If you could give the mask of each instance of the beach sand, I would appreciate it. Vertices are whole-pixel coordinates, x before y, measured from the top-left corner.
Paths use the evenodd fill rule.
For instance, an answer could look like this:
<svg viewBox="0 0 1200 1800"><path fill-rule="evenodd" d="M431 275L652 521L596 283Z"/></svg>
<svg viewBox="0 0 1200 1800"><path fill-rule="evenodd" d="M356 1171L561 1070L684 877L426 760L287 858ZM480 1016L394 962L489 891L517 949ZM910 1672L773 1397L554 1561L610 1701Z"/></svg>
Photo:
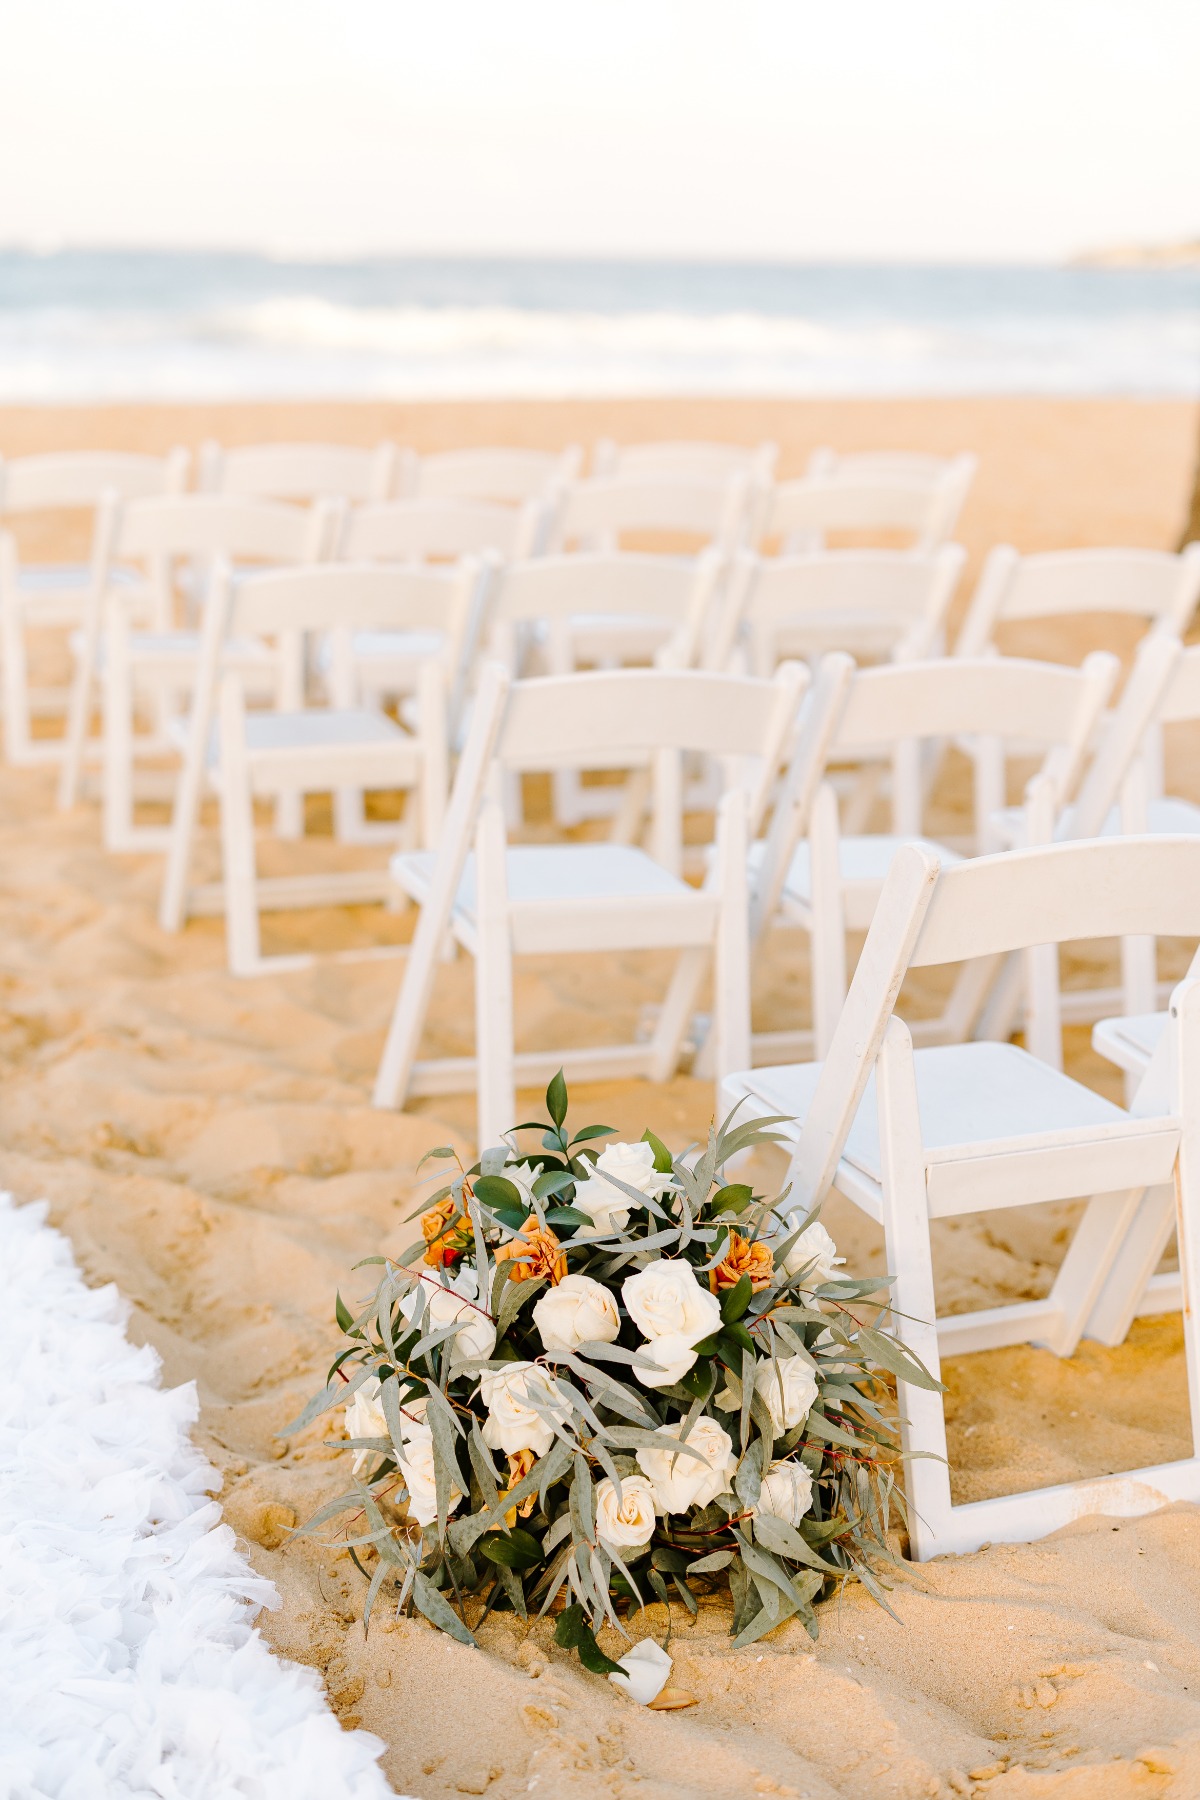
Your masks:
<svg viewBox="0 0 1200 1800"><path fill-rule="evenodd" d="M995 1800L1099 1800L1200 1794L1200 1509L1180 1505L1140 1521L1086 1520L1035 1546L1002 1547L896 1570L891 1617L855 1588L824 1608L819 1645L791 1626L743 1653L729 1649L727 1610L716 1600L673 1620L674 1684L699 1702L678 1714L641 1711L550 1644L551 1629L494 1617L472 1652L416 1621L359 1624L364 1584L346 1559L280 1538L344 1483L345 1462L314 1427L290 1443L273 1436L318 1385L336 1344L333 1292L360 1293L355 1260L411 1241L417 1158L438 1142L469 1149L474 1102L458 1095L391 1116L370 1110L369 1091L399 973L393 962L334 965L242 983L225 974L220 922L202 920L170 939L155 926L158 859L104 855L94 809L56 817L49 774L0 768L0 1182L25 1200L45 1196L91 1281L116 1281L133 1306L132 1333L159 1349L167 1382L198 1381L202 1444L223 1472L225 1513L284 1600L263 1627L277 1649L321 1668L338 1714L381 1734L393 1785L428 1800L464 1793L606 1796L892 1800L977 1793ZM369 442L385 432L418 448L493 441L552 444L599 435L778 437L790 472L814 444L979 451L982 469L961 530L973 560L1000 538L1030 548L1113 542L1172 544L1186 503L1195 416L1186 404L981 400L883 403L651 402L423 407L276 406L0 410L0 451L326 436ZM1088 1344L1069 1363L1029 1348L961 1359L946 1371L956 1497L967 1499L1183 1455L1191 1443L1178 1318L1142 1321L1116 1352ZM1045 1293L1072 1217L1071 1208L1020 1210L944 1225L936 1236L940 1304L952 1308ZM582 1041L625 1031L665 979L661 958L534 959L518 975L518 1011L525 1042ZM712 1088L682 1076L665 1087L620 1083L578 1089L572 1112L636 1136L647 1123L677 1147L707 1128ZM758 1022L792 1024L807 994L803 951L781 933L759 985ZM824 1215L854 1269L882 1268L877 1231L836 1196ZM438 1041L467 1043L471 1016L469 965L440 972ZM371 938L371 914L298 920L328 950ZM1117 1082L1079 1030L1069 1033L1070 1067L1115 1096ZM1172 746L1171 785L1200 798L1200 770L1188 744ZM633 1627L663 1636L661 1607ZM962 780L944 795L948 813L962 806Z"/></svg>

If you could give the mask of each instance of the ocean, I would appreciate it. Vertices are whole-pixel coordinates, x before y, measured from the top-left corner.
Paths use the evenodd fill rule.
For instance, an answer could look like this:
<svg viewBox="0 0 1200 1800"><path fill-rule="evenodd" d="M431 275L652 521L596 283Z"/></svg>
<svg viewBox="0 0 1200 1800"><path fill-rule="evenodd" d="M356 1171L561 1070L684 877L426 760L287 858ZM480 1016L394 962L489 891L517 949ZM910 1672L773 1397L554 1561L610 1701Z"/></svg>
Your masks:
<svg viewBox="0 0 1200 1800"><path fill-rule="evenodd" d="M61 250L47 254L0 250L0 402L304 397L425 398L680 394L826 395L982 393L1200 395L1200 268L987 267L408 257L297 262L242 253Z"/></svg>

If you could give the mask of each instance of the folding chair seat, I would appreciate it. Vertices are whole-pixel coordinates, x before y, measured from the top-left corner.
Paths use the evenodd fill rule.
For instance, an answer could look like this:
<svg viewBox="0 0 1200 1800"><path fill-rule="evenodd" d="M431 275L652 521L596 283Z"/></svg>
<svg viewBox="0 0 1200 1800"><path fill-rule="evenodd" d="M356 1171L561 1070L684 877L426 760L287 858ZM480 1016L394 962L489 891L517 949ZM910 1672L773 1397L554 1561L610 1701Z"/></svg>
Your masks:
<svg viewBox="0 0 1200 1800"><path fill-rule="evenodd" d="M328 497L355 503L387 500L397 479L398 453L395 445L385 440L372 448L322 443L275 443L226 448L211 440L200 448L198 484L200 491L251 498L310 502Z"/></svg>
<svg viewBox="0 0 1200 1800"><path fill-rule="evenodd" d="M903 662L855 671L847 657L828 657L822 665L816 693L830 696L788 773L792 787L774 813L771 835L755 850L752 914L757 943L775 918L810 933L813 976L813 1041L819 1055L830 1041L846 990L846 932L867 929L900 844L916 841L945 868L961 860L960 846L933 842L922 833L926 794L922 746L968 733L985 747L975 759L975 818L970 853L998 848L991 815L1005 798L1009 759L1035 749L1042 759L1038 778L1050 805L1075 792L1097 722L1118 675L1116 658L1096 652L1081 669L1000 657ZM889 764L891 775L892 831L872 834L843 828L828 770L842 760ZM912 1027L921 1043L963 1040L975 1027L987 993L986 970L964 970L943 1013ZM780 1049L779 1036L760 1045Z"/></svg>
<svg viewBox="0 0 1200 1800"><path fill-rule="evenodd" d="M67 712L69 690L30 685L28 632L77 629L84 621L94 574L93 564L22 562L13 530L0 527L0 659L5 757L11 763L21 765L61 761L65 746L62 737L34 737L34 716L58 716ZM47 512L83 510L92 514L93 561L100 503L109 493L124 499L183 492L187 479L190 456L180 447L165 457L105 452L54 453L0 461L0 523ZM108 572L109 583L122 587L128 607L144 621L153 617L155 602L152 587L137 568L114 566Z"/></svg>
<svg viewBox="0 0 1200 1800"><path fill-rule="evenodd" d="M215 557L257 564L297 564L319 560L326 551L335 513L329 502L303 508L278 502L205 494L104 502L98 527L95 572L86 619L74 645L76 663L59 800L65 810L78 799L94 690L99 686L102 702L104 843L110 851L163 847L167 832L135 824L135 760L139 754L173 752L172 719L178 717L195 680L201 638L195 627L178 628L181 601L176 581L181 567L190 579L199 568L206 582ZM114 563L131 560L144 565L154 586L157 615L149 632L134 631L121 589L111 586L107 573ZM260 695L271 695L279 675L266 646L238 639L225 646L227 656ZM134 731L139 700L153 708L154 729L142 736Z"/></svg>
<svg viewBox="0 0 1200 1800"><path fill-rule="evenodd" d="M1062 844L989 856L944 869L921 847L904 846L892 866L824 1063L739 1072L722 1083L722 1106L746 1118L789 1115L775 1127L793 1147L788 1177L794 1218L804 1218L835 1187L883 1224L896 1329L933 1376L940 1375L940 1357L1029 1342L1069 1356L1098 1315L1162 1310L1162 1297L1146 1290L1166 1232L1179 1225L1184 1326L1196 1445L1200 1447L1200 1330L1194 1310L1200 1275L1200 982L1190 978L1175 990L1167 1031L1128 1110L1116 1107L1026 1049L987 1043L917 1050L893 1007L907 971L1011 954L1039 959L1047 945L1142 932L1200 935L1200 840L1130 838ZM1135 1514L1176 1499L1200 1500L1200 1448L1181 1462L959 1506L952 1505L942 1395L901 1380L899 1394L912 1541L917 1558L1039 1536L1089 1511ZM935 1309L930 1220L1073 1198L1088 1202L1048 1296L939 1318ZM1059 1026L1052 981L1043 1025Z"/></svg>
<svg viewBox="0 0 1200 1800"><path fill-rule="evenodd" d="M301 836L303 795L332 791L335 807L369 789L406 791L417 815L376 830L391 842L435 843L443 816L448 769L444 667L432 657L422 669L417 705L408 729L378 710L349 704L325 708L304 706L305 639L310 635L411 620L418 626L441 606L455 579L450 572L325 565L319 568L272 572L234 582L225 570L210 599L176 796L158 917L165 931L179 931L189 914L224 910L230 971L241 976L308 965L311 955L263 956L259 920L260 910L383 900L391 892L385 869L260 879L257 871L254 800L273 799L285 818L287 836ZM224 651L234 632L278 644L281 672L275 711L247 711L243 681ZM224 876L222 882L193 889L190 874L201 799L206 788L218 796Z"/></svg>
<svg viewBox="0 0 1200 1800"><path fill-rule="evenodd" d="M1092 1031L1092 1045L1096 1051L1125 1072L1139 1078L1143 1075L1166 1030L1168 1017L1164 1011L1146 1014L1106 1018L1097 1022Z"/></svg>
<svg viewBox="0 0 1200 1800"><path fill-rule="evenodd" d="M539 1081L562 1064L579 1079L635 1074L664 1081L678 1064L696 981L710 958L714 961L714 1040L717 1068L728 1068L747 1040L746 825L765 811L806 679L802 669L786 665L770 683L690 671L611 671L513 682L500 664L488 664L480 685L437 857L400 855L391 861L393 879L422 908L375 1087L376 1106L400 1106L409 1095L478 1087L480 1144L492 1143L511 1120L516 1077ZM518 954L665 948L681 952L655 1031L647 1043L514 1054L511 958ZM507 846L498 789L503 773L636 762L641 757L654 761L656 857L623 845ZM416 1055L446 934L475 957L476 1056L418 1063ZM683 754L692 749L722 758L729 782L719 804L717 849L705 886L695 890L678 877Z"/></svg>

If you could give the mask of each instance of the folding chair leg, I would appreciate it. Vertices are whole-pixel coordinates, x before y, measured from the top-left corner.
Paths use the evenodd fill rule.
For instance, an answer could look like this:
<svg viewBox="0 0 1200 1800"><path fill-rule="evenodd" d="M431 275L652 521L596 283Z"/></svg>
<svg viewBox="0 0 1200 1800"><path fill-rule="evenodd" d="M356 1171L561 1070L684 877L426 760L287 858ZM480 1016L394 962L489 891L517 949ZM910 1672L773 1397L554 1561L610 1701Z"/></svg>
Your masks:
<svg viewBox="0 0 1200 1800"><path fill-rule="evenodd" d="M475 972L478 1147L481 1151L502 1141L501 1134L516 1122L512 951L506 888L506 838L502 805L497 798L488 798L482 808L476 838L476 908L477 936Z"/></svg>
<svg viewBox="0 0 1200 1800"><path fill-rule="evenodd" d="M296 841L304 836L304 793L295 787L280 790L275 799L275 833L281 840ZM342 835L339 829L338 836Z"/></svg>
<svg viewBox="0 0 1200 1800"><path fill-rule="evenodd" d="M710 953L706 948L692 947L680 951L666 995L660 1008L651 1043L648 1076L651 1081L665 1082L671 1079L678 1066L688 1028L696 1005ZM704 1079L713 1075L712 1031L698 1051L693 1072Z"/></svg>
<svg viewBox="0 0 1200 1800"><path fill-rule="evenodd" d="M86 646L76 662L69 693L63 762L60 777L57 805L61 811L71 810L78 803L86 748L87 732L93 695L93 661L90 649Z"/></svg>
<svg viewBox="0 0 1200 1800"><path fill-rule="evenodd" d="M714 1072L719 1094L720 1084L728 1075L751 1066L749 905L747 870L747 809L744 791L735 788L722 799L718 814L716 856L720 871L720 906L714 962L713 1035L716 1066Z"/></svg>
<svg viewBox="0 0 1200 1800"><path fill-rule="evenodd" d="M894 1018L889 1022L876 1067L882 1178L882 1213L888 1267L894 1272L892 1296L896 1332L935 1379L940 1373L928 1208L911 1038L906 1028ZM944 1408L941 1395L900 1381L898 1393L912 1551L916 1560L924 1560L939 1550L939 1533L949 1524L951 1505Z"/></svg>
<svg viewBox="0 0 1200 1800"><path fill-rule="evenodd" d="M1150 1280L1160 1262L1175 1226L1175 1197L1172 1187L1163 1185L1144 1192L1085 1322L1084 1331L1087 1337L1110 1347L1124 1342Z"/></svg>
<svg viewBox="0 0 1200 1800"><path fill-rule="evenodd" d="M1136 1218L1141 1197L1139 1190L1097 1195L1090 1199L1075 1231L1049 1297L1059 1311L1059 1319L1053 1333L1037 1339L1060 1356L1073 1355ZM1144 1288L1137 1293L1130 1317Z"/></svg>
<svg viewBox="0 0 1200 1800"><path fill-rule="evenodd" d="M0 668L3 684L3 719L5 758L13 766L31 759L31 736L28 673L22 618L15 594L6 606L0 601ZM15 587L15 569L10 578Z"/></svg>
<svg viewBox="0 0 1200 1800"><path fill-rule="evenodd" d="M234 677L227 677L222 685L220 700L220 810L223 863L223 883L228 965L235 975L257 974L262 960L257 906L253 806L244 740L244 709L240 687Z"/></svg>
<svg viewBox="0 0 1200 1800"><path fill-rule="evenodd" d="M1200 1079L1200 981L1189 979L1174 991L1170 1007L1171 1023L1176 1029L1178 1053L1174 1074L1174 1103L1181 1121L1180 1147L1176 1168L1176 1226L1183 1297L1183 1315L1194 1456L1200 1453L1200 1326L1197 1309L1200 1304L1200 1107L1197 1102Z"/></svg>
<svg viewBox="0 0 1200 1800"><path fill-rule="evenodd" d="M129 658L128 621L122 609L116 606L111 617L103 682L103 712L102 731L104 844L110 852L133 848L133 690Z"/></svg>
<svg viewBox="0 0 1200 1800"><path fill-rule="evenodd" d="M837 799L832 786L822 783L814 800L809 835L812 927L810 936L811 958L811 984L815 1058L820 1061L827 1054L847 992L845 928L838 845Z"/></svg>

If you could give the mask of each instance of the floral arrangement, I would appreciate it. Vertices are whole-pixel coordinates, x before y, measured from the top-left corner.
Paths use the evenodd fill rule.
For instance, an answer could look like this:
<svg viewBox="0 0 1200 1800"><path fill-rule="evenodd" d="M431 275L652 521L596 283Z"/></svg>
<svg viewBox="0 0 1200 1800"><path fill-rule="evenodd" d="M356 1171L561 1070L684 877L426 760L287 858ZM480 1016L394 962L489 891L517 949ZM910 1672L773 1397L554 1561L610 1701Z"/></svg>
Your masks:
<svg viewBox="0 0 1200 1800"><path fill-rule="evenodd" d="M325 1387L288 1431L340 1405L353 1458L354 1485L303 1528L353 1513L345 1541L368 1582L365 1618L383 1587L464 1643L491 1607L510 1607L524 1618L562 1604L555 1635L597 1673L619 1668L594 1641L602 1623L622 1628L618 1608L679 1600L694 1614L700 1592L728 1582L737 1645L749 1644L794 1615L816 1636L815 1601L850 1577L883 1599L876 1571L887 1558L897 1444L885 1371L927 1387L937 1383L880 1324L887 1282L848 1279L826 1228L723 1176L730 1159L776 1137L773 1119L711 1131L707 1145L674 1158L656 1136L597 1148L611 1129L593 1124L569 1136L562 1074L547 1089L548 1122L521 1125L431 1197L420 1219L422 1237L398 1259L368 1258L385 1271L370 1299L354 1314L337 1298L337 1320L347 1340ZM535 1152L515 1147L531 1131L541 1140Z"/></svg>

